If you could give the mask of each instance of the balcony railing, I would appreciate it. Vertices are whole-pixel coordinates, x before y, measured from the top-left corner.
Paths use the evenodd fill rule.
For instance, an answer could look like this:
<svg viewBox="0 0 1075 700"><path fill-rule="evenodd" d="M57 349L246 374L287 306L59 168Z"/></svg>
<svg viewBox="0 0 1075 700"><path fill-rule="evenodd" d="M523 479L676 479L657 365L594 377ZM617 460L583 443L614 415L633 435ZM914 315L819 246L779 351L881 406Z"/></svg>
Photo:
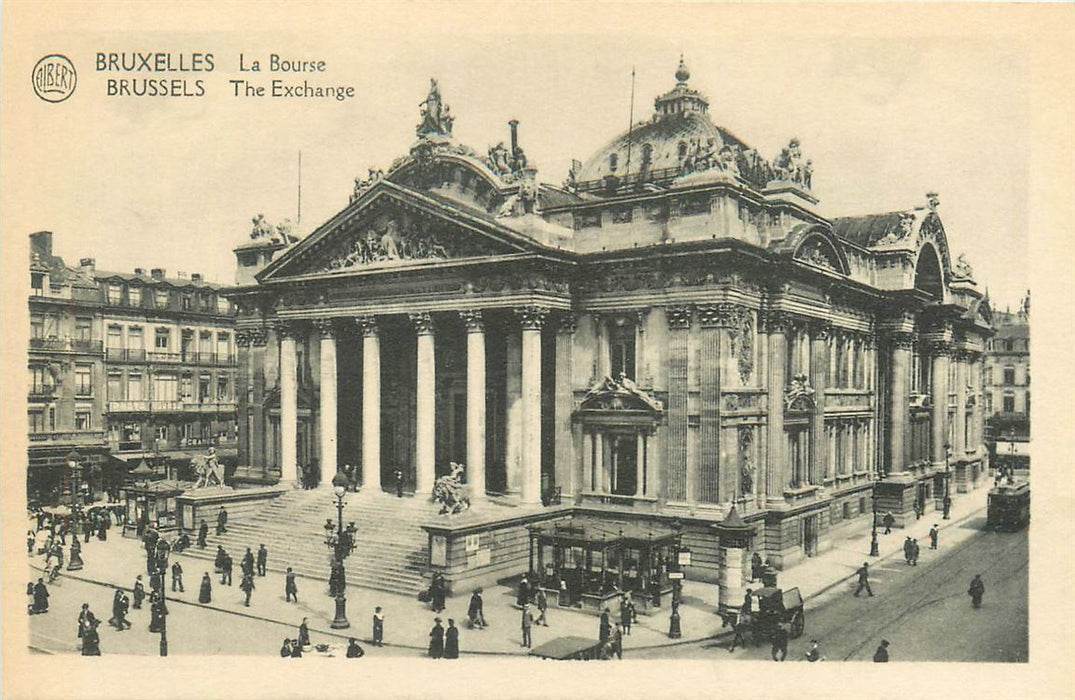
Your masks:
<svg viewBox="0 0 1075 700"><path fill-rule="evenodd" d="M54 398L57 394L57 388L54 386L44 386L42 387L32 387L29 392L29 398L31 401L36 400L48 400Z"/></svg>
<svg viewBox="0 0 1075 700"><path fill-rule="evenodd" d="M120 400L118 401L109 401L106 408L109 413L203 413L231 412L236 410L236 401L201 402L174 400Z"/></svg>
<svg viewBox="0 0 1075 700"><path fill-rule="evenodd" d="M29 442L37 444L43 443L69 445L93 445L104 444L106 439L105 431L51 431L47 432L29 432Z"/></svg>
<svg viewBox="0 0 1075 700"><path fill-rule="evenodd" d="M106 360L113 361L146 362L146 351L143 349L123 348L109 347L106 350Z"/></svg>
<svg viewBox="0 0 1075 700"><path fill-rule="evenodd" d="M182 361L182 356L180 353L176 353L160 351L148 351L148 361L153 362L178 363Z"/></svg>
<svg viewBox="0 0 1075 700"><path fill-rule="evenodd" d="M92 354L99 354L103 352L103 341L90 339L64 338L30 338L30 346L31 350L42 350L60 352L72 352Z"/></svg>

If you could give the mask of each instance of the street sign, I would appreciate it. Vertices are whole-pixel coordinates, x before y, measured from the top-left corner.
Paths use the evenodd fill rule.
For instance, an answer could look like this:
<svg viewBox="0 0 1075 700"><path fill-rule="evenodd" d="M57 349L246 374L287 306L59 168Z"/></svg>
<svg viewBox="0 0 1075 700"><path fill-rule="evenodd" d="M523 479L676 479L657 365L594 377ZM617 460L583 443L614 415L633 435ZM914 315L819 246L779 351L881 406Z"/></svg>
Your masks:
<svg viewBox="0 0 1075 700"><path fill-rule="evenodd" d="M669 572L668 575L669 580L681 580L685 578L685 574L682 572Z"/></svg>

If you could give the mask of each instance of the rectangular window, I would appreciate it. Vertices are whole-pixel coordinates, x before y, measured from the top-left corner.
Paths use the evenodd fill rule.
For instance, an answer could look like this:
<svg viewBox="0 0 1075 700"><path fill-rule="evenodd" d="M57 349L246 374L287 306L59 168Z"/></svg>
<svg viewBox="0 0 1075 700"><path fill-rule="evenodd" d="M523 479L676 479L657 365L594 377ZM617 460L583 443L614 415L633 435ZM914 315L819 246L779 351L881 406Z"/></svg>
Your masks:
<svg viewBox="0 0 1075 700"><path fill-rule="evenodd" d="M143 329L140 327L133 326L128 328L128 348L134 350L145 350Z"/></svg>
<svg viewBox="0 0 1075 700"><path fill-rule="evenodd" d="M222 402L227 400L229 398L228 385L228 380L225 378L218 378L217 383L217 400Z"/></svg>
<svg viewBox="0 0 1075 700"><path fill-rule="evenodd" d="M1028 416L1030 413L1031 399L1031 395L1029 389L1025 394L1025 412Z"/></svg>
<svg viewBox="0 0 1075 700"><path fill-rule="evenodd" d="M44 367L39 367L30 368L31 376L31 393L36 394L51 394L55 389L55 381L52 374Z"/></svg>
<svg viewBox="0 0 1075 700"><path fill-rule="evenodd" d="M217 334L217 343L216 352L218 361L226 361L229 355L229 346L230 334L225 332L221 332Z"/></svg>
<svg viewBox="0 0 1075 700"><path fill-rule="evenodd" d="M155 330L155 348L159 351L165 352L168 351L170 344L170 333L169 329L159 328Z"/></svg>
<svg viewBox="0 0 1075 700"><path fill-rule="evenodd" d="M153 389L154 393L153 397L155 401L176 401L178 394L178 377L174 374L158 374L153 377L154 384Z"/></svg>
<svg viewBox="0 0 1075 700"><path fill-rule="evenodd" d="M169 304L169 292L165 289L157 289L155 292L155 300L156 308L161 309L167 308Z"/></svg>
<svg viewBox="0 0 1075 700"><path fill-rule="evenodd" d="M184 401L190 401L193 397L193 380L191 375L187 374L182 377L180 390L181 394L181 399Z"/></svg>
<svg viewBox="0 0 1075 700"><path fill-rule="evenodd" d="M190 311L193 307L193 302L192 297L188 294L182 295L181 304L181 309L185 311Z"/></svg>
<svg viewBox="0 0 1075 700"><path fill-rule="evenodd" d="M133 285L128 288L128 297L130 305L136 307L140 307L142 304L142 288L137 285Z"/></svg>
<svg viewBox="0 0 1075 700"><path fill-rule="evenodd" d="M199 386L198 399L200 403L207 403L211 401L211 379L210 375L201 375L199 379Z"/></svg>
<svg viewBox="0 0 1075 700"><path fill-rule="evenodd" d="M123 331L121 326L115 325L109 325L107 333L107 347L110 349L121 349L123 346Z"/></svg>
<svg viewBox="0 0 1075 700"><path fill-rule="evenodd" d="M119 372L109 372L107 379L107 400L112 401L116 401L123 400L122 374Z"/></svg>
<svg viewBox="0 0 1075 700"><path fill-rule="evenodd" d="M45 424L45 415L44 411L28 411L29 427L29 432L34 433L41 433L46 431Z"/></svg>
<svg viewBox="0 0 1075 700"><path fill-rule="evenodd" d="M56 431L56 407L49 407L48 412L48 431Z"/></svg>
<svg viewBox="0 0 1075 700"><path fill-rule="evenodd" d="M1003 412L1008 413L1013 413L1015 410L1015 398L1013 394L1005 394L1003 397Z"/></svg>
<svg viewBox="0 0 1075 700"><path fill-rule="evenodd" d="M127 382L127 399L131 401L142 401L144 396L143 379L142 374L129 374Z"/></svg>
<svg viewBox="0 0 1075 700"><path fill-rule="evenodd" d="M74 338L82 340L92 340L92 319L83 317L79 317L75 319L75 333Z"/></svg>
<svg viewBox="0 0 1075 700"><path fill-rule="evenodd" d="M91 422L91 412L87 411L78 411L75 415L75 430L91 430L92 427Z"/></svg>
<svg viewBox="0 0 1075 700"><path fill-rule="evenodd" d="M43 317L39 316L31 316L31 338L45 338L45 325Z"/></svg>
<svg viewBox="0 0 1075 700"><path fill-rule="evenodd" d="M167 441L168 425L156 425L155 428L155 439L161 441Z"/></svg>
<svg viewBox="0 0 1075 700"><path fill-rule="evenodd" d="M109 283L107 294L108 303L111 305L119 305L122 303L123 289L123 285L118 283Z"/></svg>
<svg viewBox="0 0 1075 700"><path fill-rule="evenodd" d="M48 338L59 338L59 328L60 324L58 315L49 314L44 316L44 333L43 337Z"/></svg>
<svg viewBox="0 0 1075 700"><path fill-rule="evenodd" d="M77 365L75 371L75 385L76 395L81 396L89 396L93 394L93 374L91 365Z"/></svg>
<svg viewBox="0 0 1075 700"><path fill-rule="evenodd" d="M1015 368L1011 366L1006 366L1003 371L1004 381L1004 385L1010 386L1015 384Z"/></svg>
<svg viewBox="0 0 1075 700"><path fill-rule="evenodd" d="M230 300L221 296L217 296L217 312L223 315L227 315L231 313L231 307Z"/></svg>

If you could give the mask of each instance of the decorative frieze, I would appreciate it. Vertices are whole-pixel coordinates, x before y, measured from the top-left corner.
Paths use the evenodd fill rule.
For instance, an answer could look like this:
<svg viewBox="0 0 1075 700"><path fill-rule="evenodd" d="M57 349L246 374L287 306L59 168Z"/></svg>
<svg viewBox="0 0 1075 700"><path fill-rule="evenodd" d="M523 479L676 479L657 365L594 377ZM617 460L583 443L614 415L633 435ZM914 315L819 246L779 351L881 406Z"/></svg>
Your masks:
<svg viewBox="0 0 1075 700"><path fill-rule="evenodd" d="M785 390L784 402L786 411L806 411L811 410L816 406L815 395L815 389L810 385L808 376L804 374L797 374L791 380L790 384Z"/></svg>
<svg viewBox="0 0 1075 700"><path fill-rule="evenodd" d="M739 496L744 497L753 493L755 470L753 462L753 443L754 439L753 428L748 426L740 426L738 430L738 452L740 456L740 475Z"/></svg>

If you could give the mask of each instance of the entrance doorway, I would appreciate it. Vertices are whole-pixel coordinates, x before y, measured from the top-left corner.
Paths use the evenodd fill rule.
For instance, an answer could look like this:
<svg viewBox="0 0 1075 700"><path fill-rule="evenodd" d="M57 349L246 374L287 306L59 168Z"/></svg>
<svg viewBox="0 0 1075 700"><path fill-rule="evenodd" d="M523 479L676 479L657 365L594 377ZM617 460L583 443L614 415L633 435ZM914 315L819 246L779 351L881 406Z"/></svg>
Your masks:
<svg viewBox="0 0 1075 700"><path fill-rule="evenodd" d="M637 435L618 435L612 437L613 449L613 474L612 493L618 495L635 495L638 491L638 468Z"/></svg>

